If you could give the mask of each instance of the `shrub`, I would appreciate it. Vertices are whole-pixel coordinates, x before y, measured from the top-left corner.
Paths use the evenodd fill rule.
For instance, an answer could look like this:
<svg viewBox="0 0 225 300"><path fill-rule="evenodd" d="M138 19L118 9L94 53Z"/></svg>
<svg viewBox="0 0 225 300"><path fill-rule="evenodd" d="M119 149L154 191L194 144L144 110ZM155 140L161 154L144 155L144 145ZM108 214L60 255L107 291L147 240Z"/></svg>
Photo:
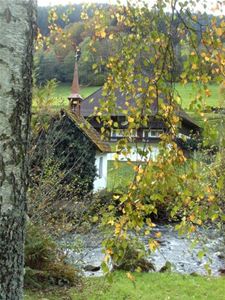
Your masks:
<svg viewBox="0 0 225 300"><path fill-rule="evenodd" d="M45 232L43 230L40 226L33 225L32 223L28 223L27 227L27 231L25 245L25 265L30 267L30 268L39 270L45 268L50 262L54 261L57 255L57 246L56 244L50 236Z"/></svg>
<svg viewBox="0 0 225 300"><path fill-rule="evenodd" d="M77 284L81 282L81 278L79 273L77 269L70 265L65 263L65 256L62 251L63 250L58 249L56 242L55 242L48 233L39 226L29 223L27 227L27 232L25 244L25 286L39 287L42 285L54 284L61 285L67 285L72 286Z"/></svg>
<svg viewBox="0 0 225 300"><path fill-rule="evenodd" d="M134 272L135 271L144 272L155 271L155 268L153 264L146 258L147 254L147 253L143 245L139 241L135 240L128 240L125 242L116 244L121 248L115 251L116 255L112 256L113 268L113 270L122 270Z"/></svg>

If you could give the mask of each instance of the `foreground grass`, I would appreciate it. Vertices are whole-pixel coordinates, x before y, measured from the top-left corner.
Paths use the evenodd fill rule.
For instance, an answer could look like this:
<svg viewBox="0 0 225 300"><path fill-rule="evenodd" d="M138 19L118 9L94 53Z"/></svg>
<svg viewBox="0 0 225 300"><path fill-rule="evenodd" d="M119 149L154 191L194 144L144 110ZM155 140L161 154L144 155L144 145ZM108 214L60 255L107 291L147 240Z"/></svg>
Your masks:
<svg viewBox="0 0 225 300"><path fill-rule="evenodd" d="M101 300L126 300L163 300L167 299L176 300L187 300L191 299L202 300L220 300L225 299L225 277L215 278L196 276L173 274L150 273L140 274L135 274L135 283L133 283L127 278L125 273L117 272L113 277L113 283L109 284L104 278L90 278L86 279L82 290L78 292L74 289L67 291L59 290L57 296L57 291L49 293L36 293L29 291L26 292L25 300L35 300L42 299L57 300L61 299L84 300L92 300L96 299Z"/></svg>

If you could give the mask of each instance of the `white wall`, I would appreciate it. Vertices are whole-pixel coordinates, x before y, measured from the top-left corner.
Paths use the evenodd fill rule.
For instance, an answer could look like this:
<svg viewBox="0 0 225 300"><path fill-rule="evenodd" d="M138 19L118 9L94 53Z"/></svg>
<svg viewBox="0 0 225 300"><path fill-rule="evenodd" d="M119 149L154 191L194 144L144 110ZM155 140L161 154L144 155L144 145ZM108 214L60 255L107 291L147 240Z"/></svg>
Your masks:
<svg viewBox="0 0 225 300"><path fill-rule="evenodd" d="M140 155L137 150L137 147L133 146L132 145L130 153L126 156L120 154L118 158L119 161L127 161L127 157L128 158L132 161L145 161L151 159L155 160L159 152L158 146L159 145L155 144L151 146L151 151L147 151L147 154L144 156ZM115 160L115 153L108 153L107 158L109 160ZM143 147L145 146L138 146L139 149L143 150Z"/></svg>
<svg viewBox="0 0 225 300"><path fill-rule="evenodd" d="M97 175L94 181L94 190L95 192L106 188L107 186L107 153L105 153L97 152L96 155L95 164L97 171ZM99 168L101 167L100 164L102 164L102 166L101 171ZM102 163L99 162L101 161Z"/></svg>
<svg viewBox="0 0 225 300"><path fill-rule="evenodd" d="M96 192L103 189L107 188L107 164L108 160L115 160L115 153L105 153L97 152L96 155L95 164L97 171L97 175L94 181L94 191ZM151 151L148 152L147 156L144 157L137 153L137 149L134 145L133 147L132 145L131 152L128 156L131 160L132 161L143 161L151 159L155 159L159 152L158 145L156 144L151 146ZM122 161L127 161L127 157L123 155L119 155L119 160ZM101 172L100 171L100 160L102 161L102 165Z"/></svg>

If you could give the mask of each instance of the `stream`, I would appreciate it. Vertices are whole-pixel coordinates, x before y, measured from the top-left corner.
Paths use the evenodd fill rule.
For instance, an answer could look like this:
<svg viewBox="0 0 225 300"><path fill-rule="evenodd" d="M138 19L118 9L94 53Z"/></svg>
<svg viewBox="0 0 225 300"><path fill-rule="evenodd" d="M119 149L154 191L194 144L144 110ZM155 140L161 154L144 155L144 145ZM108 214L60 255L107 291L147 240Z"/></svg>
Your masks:
<svg viewBox="0 0 225 300"><path fill-rule="evenodd" d="M185 236L181 236L174 230L174 226L170 225L158 225L152 230L151 237L157 232L161 232L161 237L157 239L160 245L159 249L152 253L148 258L154 265L158 272L165 264L168 260L172 265L172 271L183 274L190 274L195 273L203 275L207 275L206 265L208 264L211 270L211 274L215 276L219 276L219 269L225 269L225 239L223 233L214 228L200 229L189 238ZM87 234L69 234L63 237L60 241L67 253L69 262L82 268L86 266L92 266L97 268L98 270L104 257L102 250L101 242L104 238L103 234L96 228L93 228L91 232ZM95 272L87 270L83 272L85 276L99 276L103 275L101 269ZM149 236L141 239L147 247ZM199 241L195 247L192 246L197 236ZM200 258L198 255L200 251L204 251L206 253ZM75 248L71 245L75 244Z"/></svg>

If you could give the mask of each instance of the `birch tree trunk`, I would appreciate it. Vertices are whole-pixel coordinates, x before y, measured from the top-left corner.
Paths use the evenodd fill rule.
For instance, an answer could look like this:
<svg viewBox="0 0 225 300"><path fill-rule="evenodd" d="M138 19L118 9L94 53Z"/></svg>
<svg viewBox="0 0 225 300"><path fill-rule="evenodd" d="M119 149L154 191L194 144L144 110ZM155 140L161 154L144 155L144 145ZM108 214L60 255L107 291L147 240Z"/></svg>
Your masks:
<svg viewBox="0 0 225 300"><path fill-rule="evenodd" d="M22 299L23 295L22 291L23 285L24 261L24 241L26 210L27 170L27 153L30 118L32 75L32 65L33 41L35 18L35 0L0 0L0 300L8 299L13 300Z"/></svg>

